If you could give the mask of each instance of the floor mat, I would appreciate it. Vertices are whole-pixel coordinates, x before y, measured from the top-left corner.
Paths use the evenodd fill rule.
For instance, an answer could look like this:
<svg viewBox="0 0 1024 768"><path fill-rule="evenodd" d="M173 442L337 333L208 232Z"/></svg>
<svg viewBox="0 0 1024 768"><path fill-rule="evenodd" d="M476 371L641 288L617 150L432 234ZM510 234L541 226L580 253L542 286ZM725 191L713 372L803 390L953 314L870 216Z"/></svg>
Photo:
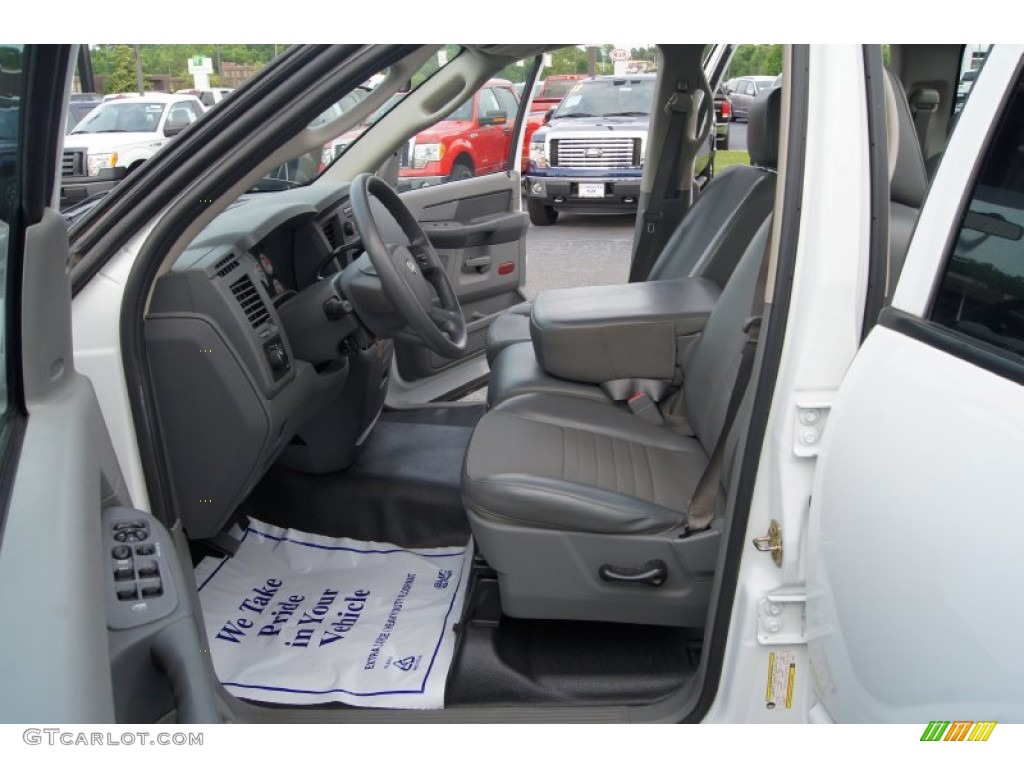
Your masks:
<svg viewBox="0 0 1024 768"><path fill-rule="evenodd" d="M441 419L480 417L472 409L437 408L384 414L353 465L344 471L321 475L306 474L278 466L271 468L239 510L250 517L276 525L366 541L387 541L401 547L438 547L459 545L469 540L470 528L461 497L461 468L473 427L445 422Z"/></svg>
<svg viewBox="0 0 1024 768"><path fill-rule="evenodd" d="M214 667L223 685L238 696L252 700L291 704L339 702L357 706L423 709L443 707L445 683L455 647L454 625L459 622L472 560L471 546L408 550L391 545L314 535L251 521L236 555L226 559L207 558L195 568Z"/></svg>

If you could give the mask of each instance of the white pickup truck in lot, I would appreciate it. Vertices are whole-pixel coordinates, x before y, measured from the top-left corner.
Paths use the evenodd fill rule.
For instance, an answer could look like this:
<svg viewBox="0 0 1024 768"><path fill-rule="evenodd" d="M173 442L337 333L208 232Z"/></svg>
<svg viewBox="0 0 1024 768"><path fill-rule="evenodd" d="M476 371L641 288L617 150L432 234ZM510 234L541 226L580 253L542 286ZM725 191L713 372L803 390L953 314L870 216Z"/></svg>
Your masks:
<svg viewBox="0 0 1024 768"><path fill-rule="evenodd" d="M62 180L61 198L62 206L71 205L99 192L108 191L129 173L148 160L172 138L197 120L206 112L198 99L191 95L150 93L144 96L131 96L104 101L76 126L66 139L61 168Z"/></svg>
<svg viewBox="0 0 1024 768"><path fill-rule="evenodd" d="M0 217L7 224L6 289L4 428L0 436L0 615L25 619L0 639L0 720L43 722L564 722L919 723L925 738L988 739L997 722L1024 720L1018 586L1024 576L1018 472L1024 449L1024 46L990 49L961 110L957 102L965 45L892 45L887 68L880 45L786 46L782 84L751 105L747 138L755 164L729 167L692 197L701 101L720 84L734 46L662 45L643 172L631 283L543 292L532 305L522 302L526 250L519 170L529 99L520 106L502 170L397 194L395 153L508 66L525 60L528 94L552 45L300 45L285 52L191 130L147 161L69 231L55 211L70 49L16 46L20 75L2 80L10 108L28 109L38 124L15 139L26 176ZM315 577L328 549L450 558L424 578L372 576L356 566L316 595L290 587L292 573L236 570L259 540L317 549L317 558L295 555L302 578ZM362 125L361 133L310 179L266 184L275 169ZM424 632L430 647L399 639L406 604L442 593L453 597ZM374 90L328 123L309 127L326 108L373 77ZM221 613L207 584L232 572L245 591ZM276 656L301 659L295 684L259 682ZM352 669L380 674L382 688L349 679ZM320 617L342 593L348 602L333 605L331 634L320 633ZM324 658L354 647L353 665L330 666ZM486 384L488 406L459 398ZM367 128L367 118L397 93L405 94ZM234 664L244 641L260 663Z"/></svg>

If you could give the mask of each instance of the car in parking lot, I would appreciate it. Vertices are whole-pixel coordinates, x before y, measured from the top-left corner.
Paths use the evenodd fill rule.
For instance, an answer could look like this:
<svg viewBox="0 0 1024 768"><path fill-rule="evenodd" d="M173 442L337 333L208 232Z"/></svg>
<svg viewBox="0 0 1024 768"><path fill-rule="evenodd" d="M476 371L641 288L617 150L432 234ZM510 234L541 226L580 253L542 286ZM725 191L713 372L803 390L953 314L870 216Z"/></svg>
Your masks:
<svg viewBox="0 0 1024 768"><path fill-rule="evenodd" d="M173 137L200 119L205 111L198 99L190 95L152 94L107 100L95 107L70 132L65 140L61 168L61 205L71 205L93 195L110 189L128 174L150 159Z"/></svg>
<svg viewBox="0 0 1024 768"><path fill-rule="evenodd" d="M730 125L732 120L732 103L724 88L720 85L715 91L714 97L716 144L716 149L723 150L729 150Z"/></svg>
<svg viewBox="0 0 1024 768"><path fill-rule="evenodd" d="M63 114L74 55L63 46L9 47L0 97L7 154L26 158L28 177L0 164L14 198L6 216L4 320L0 614L22 617L31 584L31 620L0 636L0 721L153 723L570 722L919 723L926 735L954 720L957 739L1024 718L1017 586L1023 576L1017 470L1024 440L1024 214L1019 127L1024 121L1024 45L995 46L954 124L957 46L892 46L901 68L887 73L880 45L786 46L784 83L750 107L751 161L717 174L692 204L689 193L701 125L671 124L699 98L678 84L721 80L733 46L665 45L651 97L632 282L546 292L522 308L527 230L516 167L398 193L378 173L406 142L447 117L503 68L525 59L536 69L553 45L460 45L457 51L426 45L299 46L147 162L68 231L55 209L60 119L38 120L27 133L12 130L22 116ZM308 181L253 191L274 164L313 153L401 91L406 97ZM930 180L906 96L923 82L941 84L934 134L951 137ZM279 657L299 661L302 686L251 682ZM354 109L307 126L379 70L388 74ZM411 553L428 561L422 570L351 566L363 554L390 563ZM488 330L513 314L525 319L527 338L488 338ZM239 592L225 609L210 602L211 580L232 578ZM244 548L255 543L281 560L243 568ZM491 371L488 406L458 400ZM381 672L382 687L352 688L351 672ZM312 574L330 585L314 592L291 586ZM356 663L327 663L327 654L350 648ZM424 594L443 609L422 624ZM427 639L400 639L410 623ZM228 667L240 646L252 659Z"/></svg>
<svg viewBox="0 0 1024 768"><path fill-rule="evenodd" d="M735 79L732 83L731 88L727 88L727 94L732 101L732 120L745 120L754 100L771 89L776 77L762 76L747 76Z"/></svg>

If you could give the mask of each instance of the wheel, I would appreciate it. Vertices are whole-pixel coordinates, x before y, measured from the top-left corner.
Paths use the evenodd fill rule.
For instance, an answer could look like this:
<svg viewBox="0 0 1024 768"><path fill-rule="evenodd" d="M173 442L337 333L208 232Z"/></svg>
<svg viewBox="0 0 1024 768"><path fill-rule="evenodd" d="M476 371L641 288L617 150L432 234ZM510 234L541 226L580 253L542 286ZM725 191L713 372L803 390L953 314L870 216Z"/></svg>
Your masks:
<svg viewBox="0 0 1024 768"><path fill-rule="evenodd" d="M455 163L448 179L450 182L473 178L475 174L471 166L460 160Z"/></svg>
<svg viewBox="0 0 1024 768"><path fill-rule="evenodd" d="M365 250L379 283L375 290L384 292L391 305L412 332L409 336L416 337L439 355L451 359L460 358L466 347L467 335L465 319L454 289L434 248L411 212L395 191L384 180L370 174L361 174L352 181L350 195L353 216ZM389 216L388 224L397 223L400 233L395 232L392 226L382 231L377 218L379 214L371 204L374 199ZM389 242L384 239L384 231L395 240Z"/></svg>
<svg viewBox="0 0 1024 768"><path fill-rule="evenodd" d="M527 203L528 212L531 223L537 226L549 226L556 223L558 216L558 211L551 206L542 203L528 198Z"/></svg>

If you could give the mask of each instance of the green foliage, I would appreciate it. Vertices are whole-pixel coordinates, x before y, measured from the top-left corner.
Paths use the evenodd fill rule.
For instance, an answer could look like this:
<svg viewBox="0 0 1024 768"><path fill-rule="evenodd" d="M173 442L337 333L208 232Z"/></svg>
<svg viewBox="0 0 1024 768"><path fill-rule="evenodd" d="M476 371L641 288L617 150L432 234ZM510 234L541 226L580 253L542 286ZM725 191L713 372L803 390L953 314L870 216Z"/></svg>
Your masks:
<svg viewBox="0 0 1024 768"><path fill-rule="evenodd" d="M129 45L119 45L114 47L111 59L111 73L104 83L106 93L118 93L135 92L137 88L136 65L134 50Z"/></svg>
<svg viewBox="0 0 1024 768"><path fill-rule="evenodd" d="M760 75L773 76L781 73L783 64L782 55L782 45L759 45L739 45L733 57L726 78L732 78L753 75Z"/></svg>
<svg viewBox="0 0 1024 768"><path fill-rule="evenodd" d="M234 44L160 44L160 45L139 45L144 75L167 75L184 78L188 78L188 60L195 56L204 56L212 59L215 73L219 74L220 64L225 61L246 65L264 65L290 46L283 44L262 44L256 45ZM126 46L101 44L90 47L94 73L98 76L111 76L114 72L117 50Z"/></svg>
<svg viewBox="0 0 1024 768"><path fill-rule="evenodd" d="M715 153L715 168L716 174L733 165L749 165L749 155L746 151L734 150L717 150Z"/></svg>

